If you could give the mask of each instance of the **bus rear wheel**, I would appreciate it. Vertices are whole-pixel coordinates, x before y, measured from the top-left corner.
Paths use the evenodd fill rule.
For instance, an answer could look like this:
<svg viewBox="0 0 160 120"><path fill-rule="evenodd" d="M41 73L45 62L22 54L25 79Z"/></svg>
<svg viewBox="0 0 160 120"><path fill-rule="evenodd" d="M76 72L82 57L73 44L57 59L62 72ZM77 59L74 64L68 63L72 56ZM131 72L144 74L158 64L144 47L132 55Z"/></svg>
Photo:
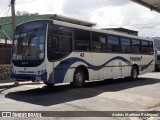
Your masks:
<svg viewBox="0 0 160 120"><path fill-rule="evenodd" d="M131 72L131 78L132 80L136 80L138 77L138 70L136 66L133 66Z"/></svg>
<svg viewBox="0 0 160 120"><path fill-rule="evenodd" d="M76 70L73 77L73 83L70 84L73 85L75 87L79 88L84 87L85 81L85 77L86 79L84 71L82 70L84 69L76 69Z"/></svg>

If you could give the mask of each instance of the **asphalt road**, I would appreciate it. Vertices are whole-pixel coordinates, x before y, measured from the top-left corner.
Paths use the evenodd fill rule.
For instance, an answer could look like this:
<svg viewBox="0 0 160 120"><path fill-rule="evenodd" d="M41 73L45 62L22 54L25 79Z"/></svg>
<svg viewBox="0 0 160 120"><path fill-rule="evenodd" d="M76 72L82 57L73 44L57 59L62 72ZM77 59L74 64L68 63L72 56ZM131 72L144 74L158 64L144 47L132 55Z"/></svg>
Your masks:
<svg viewBox="0 0 160 120"><path fill-rule="evenodd" d="M145 75L140 76L138 80L134 81L122 79L114 80L108 80L96 82L86 83L86 87L76 89L67 84L61 85L57 85L52 88L48 88L43 84L39 84L35 85L35 84L24 85L16 87L0 89L0 111L138 111L142 110L145 111L160 110L160 73L150 73ZM126 118L118 117L113 117L109 118L103 117L98 118L94 117L86 117L88 118L80 117L62 117L64 118L55 117L54 119L74 120L75 119L84 120L82 119L88 120L93 119L98 120L96 119L119 120L138 120L141 118L124 117ZM32 118L32 119L36 120L43 119L49 120L54 118ZM17 120L21 120L22 118L11 118ZM100 114L95 112L96 113L92 116ZM151 118L156 120L160 118ZM9 118L2 118L5 119L11 119Z"/></svg>

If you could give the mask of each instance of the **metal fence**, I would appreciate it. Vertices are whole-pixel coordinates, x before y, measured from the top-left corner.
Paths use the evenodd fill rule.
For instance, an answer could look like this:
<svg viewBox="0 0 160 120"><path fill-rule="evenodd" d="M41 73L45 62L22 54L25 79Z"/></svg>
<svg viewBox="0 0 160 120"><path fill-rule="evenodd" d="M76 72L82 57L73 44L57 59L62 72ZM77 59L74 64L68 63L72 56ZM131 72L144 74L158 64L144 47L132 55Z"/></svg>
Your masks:
<svg viewBox="0 0 160 120"><path fill-rule="evenodd" d="M10 79L11 65L0 65L0 80L9 80Z"/></svg>
<svg viewBox="0 0 160 120"><path fill-rule="evenodd" d="M12 49L10 48L0 48L0 65L7 64L11 64L11 59Z"/></svg>
<svg viewBox="0 0 160 120"><path fill-rule="evenodd" d="M5 80L10 79L11 65L11 61L12 49L12 45L0 45L0 80Z"/></svg>

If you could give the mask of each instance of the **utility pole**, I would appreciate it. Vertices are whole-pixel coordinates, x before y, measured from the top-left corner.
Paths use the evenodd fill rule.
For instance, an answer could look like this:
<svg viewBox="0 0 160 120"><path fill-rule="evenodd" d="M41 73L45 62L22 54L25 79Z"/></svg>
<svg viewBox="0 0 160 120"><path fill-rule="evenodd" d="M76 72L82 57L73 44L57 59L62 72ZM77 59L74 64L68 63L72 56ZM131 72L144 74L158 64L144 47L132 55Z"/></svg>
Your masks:
<svg viewBox="0 0 160 120"><path fill-rule="evenodd" d="M14 35L16 27L15 18L15 0L11 0L11 7L12 21L12 29Z"/></svg>

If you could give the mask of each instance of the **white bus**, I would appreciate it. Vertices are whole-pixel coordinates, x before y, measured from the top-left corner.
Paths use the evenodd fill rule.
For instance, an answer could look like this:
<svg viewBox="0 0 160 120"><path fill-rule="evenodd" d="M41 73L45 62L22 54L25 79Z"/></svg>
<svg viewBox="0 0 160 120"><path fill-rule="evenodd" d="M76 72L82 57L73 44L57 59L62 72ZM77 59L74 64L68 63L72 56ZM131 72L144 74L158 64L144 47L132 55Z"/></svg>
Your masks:
<svg viewBox="0 0 160 120"><path fill-rule="evenodd" d="M14 39L14 48L12 60L12 65L13 69L11 74L11 78L18 80L42 80L46 85L51 86L58 83L64 83L68 82L77 87L83 87L86 81L93 81L109 79L126 78L131 78L131 80L137 79L138 75L144 74L148 72L152 72L154 69L154 59L153 44L153 40L148 38L143 38L120 33L107 31L70 23L60 21L52 20L34 20L18 25L15 32Z"/></svg>

